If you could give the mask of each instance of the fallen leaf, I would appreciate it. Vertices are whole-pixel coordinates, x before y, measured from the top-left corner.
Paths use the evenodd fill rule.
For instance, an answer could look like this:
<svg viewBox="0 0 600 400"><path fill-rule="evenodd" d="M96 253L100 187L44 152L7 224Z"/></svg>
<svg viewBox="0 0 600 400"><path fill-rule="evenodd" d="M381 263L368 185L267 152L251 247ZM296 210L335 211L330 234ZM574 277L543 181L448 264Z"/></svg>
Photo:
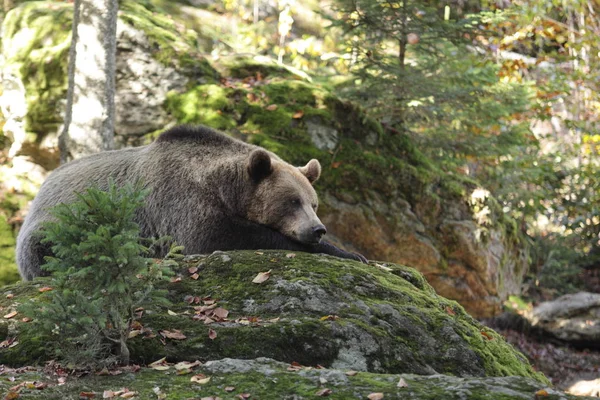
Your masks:
<svg viewBox="0 0 600 400"><path fill-rule="evenodd" d="M446 306L446 308L445 309L447 314L451 315L455 315L456 313L450 306Z"/></svg>
<svg viewBox="0 0 600 400"><path fill-rule="evenodd" d="M223 320L228 316L229 312L229 311L223 308L219 307L213 310L211 316L215 316L222 320Z"/></svg>
<svg viewBox="0 0 600 400"><path fill-rule="evenodd" d="M344 373L348 376L354 376L358 374L358 371L350 370L348 371L347 371Z"/></svg>
<svg viewBox="0 0 600 400"><path fill-rule="evenodd" d="M4 316L5 319L10 319L17 315L18 313L17 311L13 311L5 315Z"/></svg>
<svg viewBox="0 0 600 400"><path fill-rule="evenodd" d="M286 253L286 258L295 258L296 256L296 254L294 253L288 253L287 255Z"/></svg>
<svg viewBox="0 0 600 400"><path fill-rule="evenodd" d="M210 328L209 327L208 333L208 337L212 340L214 340L217 336L217 332L214 330Z"/></svg>
<svg viewBox="0 0 600 400"><path fill-rule="evenodd" d="M251 394L247 393L240 393L242 394L238 394L237 397L243 400L246 400L250 398L251 396Z"/></svg>
<svg viewBox="0 0 600 400"><path fill-rule="evenodd" d="M542 389L537 391L536 390L535 394L534 394L536 398L541 397L546 397L550 395L546 389Z"/></svg>
<svg viewBox="0 0 600 400"><path fill-rule="evenodd" d="M15 295L10 293L6 295L7 300L8 299L12 299L14 296Z"/></svg>
<svg viewBox="0 0 600 400"><path fill-rule="evenodd" d="M404 379L402 378L401 377L398 383L397 382L397 387L400 388L408 387L408 385Z"/></svg>
<svg viewBox="0 0 600 400"><path fill-rule="evenodd" d="M235 390L235 387L233 386L227 386L229 387L225 387L224 390L227 392L231 392Z"/></svg>
<svg viewBox="0 0 600 400"><path fill-rule="evenodd" d="M293 114L292 118L295 119L299 119L303 117L304 113L304 112L300 110Z"/></svg>
<svg viewBox="0 0 600 400"><path fill-rule="evenodd" d="M320 318L321 321L334 321L339 319L340 317L336 315L328 315Z"/></svg>
<svg viewBox="0 0 600 400"><path fill-rule="evenodd" d="M327 388L324 388L320 390L314 395L321 397L324 397L329 396L332 392L332 390Z"/></svg>
<svg viewBox="0 0 600 400"><path fill-rule="evenodd" d="M174 283L181 282L182 278L178 276L179 277L172 277L170 280L171 283Z"/></svg>
<svg viewBox="0 0 600 400"><path fill-rule="evenodd" d="M195 274L198 270L200 268L196 267L190 267L189 269L188 267L188 272L191 274Z"/></svg>
<svg viewBox="0 0 600 400"><path fill-rule="evenodd" d="M256 251L255 254L258 255L263 255L264 253L265 252Z"/></svg>
<svg viewBox="0 0 600 400"><path fill-rule="evenodd" d="M195 367L201 365L201 362L199 361L191 362L183 361L174 365L174 368L177 370L190 369Z"/></svg>
<svg viewBox="0 0 600 400"><path fill-rule="evenodd" d="M375 266L387 272L389 272L393 271L393 269L384 265L379 263L375 263Z"/></svg>
<svg viewBox="0 0 600 400"><path fill-rule="evenodd" d="M195 280L197 280L199 278L199 274L198 273L195 273L189 277Z"/></svg>
<svg viewBox="0 0 600 400"><path fill-rule="evenodd" d="M19 397L19 393L14 391L10 391L5 395L4 400L11 400L18 399Z"/></svg>
<svg viewBox="0 0 600 400"><path fill-rule="evenodd" d="M182 340L186 339L186 335L182 334L180 330L175 330L171 331L163 330L164 331L159 331L159 334L166 338L172 339L175 340Z"/></svg>
<svg viewBox="0 0 600 400"><path fill-rule="evenodd" d="M103 393L103 399L111 399L115 397L115 393L113 391L109 390L105 390Z"/></svg>
<svg viewBox="0 0 600 400"><path fill-rule="evenodd" d="M51 287L43 287L39 289L39 292L44 292L51 291L54 289Z"/></svg>
<svg viewBox="0 0 600 400"><path fill-rule="evenodd" d="M96 396L94 392L80 392L79 394L79 398L94 398Z"/></svg>
<svg viewBox="0 0 600 400"><path fill-rule="evenodd" d="M375 392L370 394L366 397L370 400L380 400L384 398L384 394L380 392Z"/></svg>
<svg viewBox="0 0 600 400"><path fill-rule="evenodd" d="M493 338L493 337L490 333L483 331L481 331L482 336L483 336L488 340L492 340Z"/></svg>
<svg viewBox="0 0 600 400"><path fill-rule="evenodd" d="M202 385L208 383L211 379L211 377L207 377L203 374L199 374L191 377L190 381Z"/></svg>
<svg viewBox="0 0 600 400"><path fill-rule="evenodd" d="M277 110L278 106L276 104L272 104L268 106L267 105L266 110L270 111L274 111Z"/></svg>
<svg viewBox="0 0 600 400"><path fill-rule="evenodd" d="M132 391L128 391L120 395L120 398L131 398L137 395L137 392Z"/></svg>
<svg viewBox="0 0 600 400"><path fill-rule="evenodd" d="M341 164L341 162L339 161L335 162L334 161L331 165L331 166L333 169L337 169Z"/></svg>
<svg viewBox="0 0 600 400"><path fill-rule="evenodd" d="M167 310L168 315L175 316L179 315L175 312L171 310Z"/></svg>
<svg viewBox="0 0 600 400"><path fill-rule="evenodd" d="M272 270L270 270L266 272L260 272L252 281L253 283L260 284L266 281L270 278L270 275Z"/></svg>

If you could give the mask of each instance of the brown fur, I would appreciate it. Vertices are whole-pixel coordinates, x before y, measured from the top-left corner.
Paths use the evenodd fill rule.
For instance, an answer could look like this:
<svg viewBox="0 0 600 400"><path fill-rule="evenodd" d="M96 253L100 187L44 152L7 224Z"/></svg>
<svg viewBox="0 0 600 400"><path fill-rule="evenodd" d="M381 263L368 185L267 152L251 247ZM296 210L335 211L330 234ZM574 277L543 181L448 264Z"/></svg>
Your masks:
<svg viewBox="0 0 600 400"><path fill-rule="evenodd" d="M48 248L40 244L39 230L42 223L50 218L48 209L56 204L74 201L76 192L81 192L92 184L106 189L110 177L120 184L142 180L151 190L144 207L138 212L136 219L144 236L153 237L168 235L185 247L185 254L204 253L220 250L272 248L324 253L364 261L364 257L343 251L320 239L325 230L316 214L317 196L311 184L320 176L320 165L316 159L301 168L292 167L274 154L258 147L233 139L207 127L180 126L165 132L153 143L148 146L100 153L71 162L55 170L42 186L30 209L17 241L17 258L21 275L26 280L43 274L40 268L44 256L49 254Z"/></svg>

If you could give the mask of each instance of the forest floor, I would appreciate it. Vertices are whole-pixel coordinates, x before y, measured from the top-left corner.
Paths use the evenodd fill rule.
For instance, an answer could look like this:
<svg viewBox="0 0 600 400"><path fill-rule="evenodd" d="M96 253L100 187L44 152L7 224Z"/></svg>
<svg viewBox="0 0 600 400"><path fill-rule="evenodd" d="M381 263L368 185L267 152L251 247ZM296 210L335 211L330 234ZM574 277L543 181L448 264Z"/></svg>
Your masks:
<svg viewBox="0 0 600 400"><path fill-rule="evenodd" d="M517 330L510 329L496 330L500 333L513 345L525 354L535 368L545 374L557 388L567 391L574 383L584 380L592 380L600 378L600 351L591 349L577 349L565 344L550 342L548 338L532 336ZM593 268L587 269L582 269L577 278L581 290L600 294L600 264ZM539 288L535 291L530 291L531 300L535 303L551 300L558 295L552 295L553 290L545 290L545 288Z"/></svg>

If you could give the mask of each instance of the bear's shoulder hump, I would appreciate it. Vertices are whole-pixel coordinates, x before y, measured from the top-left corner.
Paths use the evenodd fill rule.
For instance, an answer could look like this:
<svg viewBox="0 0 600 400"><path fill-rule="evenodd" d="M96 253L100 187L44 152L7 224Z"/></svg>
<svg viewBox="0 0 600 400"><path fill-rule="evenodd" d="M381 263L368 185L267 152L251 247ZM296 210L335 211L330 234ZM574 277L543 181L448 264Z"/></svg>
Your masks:
<svg viewBox="0 0 600 400"><path fill-rule="evenodd" d="M167 143L190 142L201 143L205 145L230 144L233 140L233 139L218 131L208 127L200 125L181 125L172 128L160 134L160 136L156 139L155 143Z"/></svg>

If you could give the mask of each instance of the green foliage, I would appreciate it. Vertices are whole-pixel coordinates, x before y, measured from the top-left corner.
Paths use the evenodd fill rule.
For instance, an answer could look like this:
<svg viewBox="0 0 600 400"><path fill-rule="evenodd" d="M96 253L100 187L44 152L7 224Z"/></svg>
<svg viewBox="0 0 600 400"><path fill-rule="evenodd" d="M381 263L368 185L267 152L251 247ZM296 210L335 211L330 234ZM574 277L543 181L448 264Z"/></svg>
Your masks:
<svg viewBox="0 0 600 400"><path fill-rule="evenodd" d="M123 364L129 363L129 351L126 343L133 324L137 318L135 310L149 301L166 304L165 293L156 289L155 284L170 274L169 261L156 262L151 258L146 257L148 250L139 235L139 227L133 220L136 211L142 204L147 192L139 185L127 185L120 189L112 181L107 192L92 187L84 193L77 194L78 200L71 204L60 204L51 211L56 220L46 224L43 229L44 238L42 242L51 245L54 256L48 257L42 268L51 273L50 286L54 289L46 294L40 304L32 302L23 305L23 312L34 319L35 328L52 338L53 350L58 357L74 367L102 366L116 362L115 354Z"/></svg>

